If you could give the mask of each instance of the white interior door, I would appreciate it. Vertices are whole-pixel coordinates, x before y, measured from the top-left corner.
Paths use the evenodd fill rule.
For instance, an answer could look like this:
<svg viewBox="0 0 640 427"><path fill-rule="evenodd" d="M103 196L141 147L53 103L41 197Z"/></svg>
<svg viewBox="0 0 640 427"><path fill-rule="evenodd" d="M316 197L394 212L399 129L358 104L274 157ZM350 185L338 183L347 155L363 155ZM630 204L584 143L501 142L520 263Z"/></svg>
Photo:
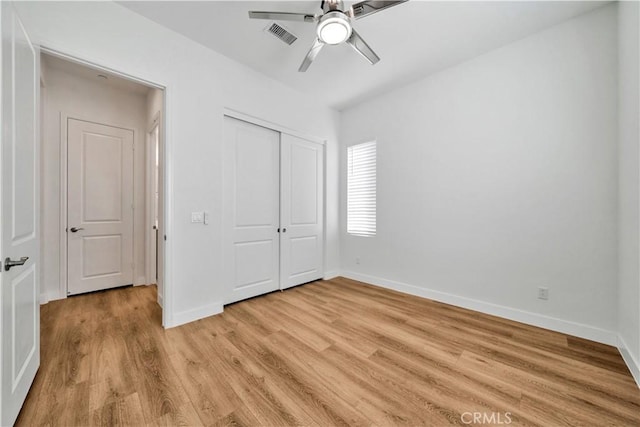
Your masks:
<svg viewBox="0 0 640 427"><path fill-rule="evenodd" d="M277 290L279 285L279 133L268 129L229 117L225 117L224 129L225 133L224 177L225 181L225 263L227 270L228 292L224 303L229 303Z"/></svg>
<svg viewBox="0 0 640 427"><path fill-rule="evenodd" d="M68 291L70 295L115 287L133 283L133 131L101 124L72 119L68 119L67 127L68 151L68 200L67 223L68 271Z"/></svg>
<svg viewBox="0 0 640 427"><path fill-rule="evenodd" d="M323 250L324 245L323 216L323 171L324 157L323 146L291 135L281 134L281 236L280 283L282 289L319 279L323 276Z"/></svg>
<svg viewBox="0 0 640 427"><path fill-rule="evenodd" d="M151 244L151 248L149 262L149 274L148 283L157 283L159 295L161 292L160 284L157 279L158 262L159 212L159 124L156 124L150 133L150 141L151 147L150 154L151 160L148 164L151 169L151 213L152 219Z"/></svg>
<svg viewBox="0 0 640 427"><path fill-rule="evenodd" d="M1 317L2 351L0 425L13 425L37 371L40 362L39 295L39 220L37 118L37 90L39 86L35 52L10 2L1 2L2 60L2 115L1 180L0 249L2 268L0 275L1 285ZM10 264L6 261L17 261L21 264L5 270Z"/></svg>
<svg viewBox="0 0 640 427"><path fill-rule="evenodd" d="M156 205L157 220L156 265L156 280L158 292L158 302L163 308L164 288L164 248L165 243L164 236L165 232L164 205L164 176L163 172L164 166L164 149L162 128L160 123L157 128L158 143L157 150L158 165L156 169L156 190L157 194Z"/></svg>

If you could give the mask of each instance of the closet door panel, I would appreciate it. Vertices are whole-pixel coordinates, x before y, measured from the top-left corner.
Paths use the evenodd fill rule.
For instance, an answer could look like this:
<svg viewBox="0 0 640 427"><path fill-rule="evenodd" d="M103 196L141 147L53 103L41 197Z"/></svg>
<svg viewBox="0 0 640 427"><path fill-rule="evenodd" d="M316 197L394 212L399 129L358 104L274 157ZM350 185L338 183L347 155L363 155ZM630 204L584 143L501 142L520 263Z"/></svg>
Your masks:
<svg viewBox="0 0 640 427"><path fill-rule="evenodd" d="M322 145L289 135L281 134L281 202L280 219L282 230L281 236L280 285L282 289L319 279L323 276L323 169L324 153Z"/></svg>
<svg viewBox="0 0 640 427"><path fill-rule="evenodd" d="M279 258L280 246L278 230L279 226L279 213L280 133L236 119L225 117L224 175L225 201L224 213L225 245L225 261L227 288L226 304L270 292L279 288Z"/></svg>

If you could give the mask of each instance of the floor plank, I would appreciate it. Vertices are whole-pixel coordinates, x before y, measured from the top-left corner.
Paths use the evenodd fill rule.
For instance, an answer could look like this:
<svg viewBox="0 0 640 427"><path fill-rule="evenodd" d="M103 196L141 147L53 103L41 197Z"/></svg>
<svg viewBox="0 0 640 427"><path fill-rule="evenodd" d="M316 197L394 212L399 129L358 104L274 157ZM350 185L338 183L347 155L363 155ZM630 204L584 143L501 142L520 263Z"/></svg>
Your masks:
<svg viewBox="0 0 640 427"><path fill-rule="evenodd" d="M57 300L41 307L41 366L19 417L17 426L158 425L257 426L309 425L328 426L465 425L470 413L478 412L515 425L640 425L640 392L617 350L613 347L337 277L229 305L222 314L165 331L160 325L161 310L156 303L156 287L130 287Z"/></svg>

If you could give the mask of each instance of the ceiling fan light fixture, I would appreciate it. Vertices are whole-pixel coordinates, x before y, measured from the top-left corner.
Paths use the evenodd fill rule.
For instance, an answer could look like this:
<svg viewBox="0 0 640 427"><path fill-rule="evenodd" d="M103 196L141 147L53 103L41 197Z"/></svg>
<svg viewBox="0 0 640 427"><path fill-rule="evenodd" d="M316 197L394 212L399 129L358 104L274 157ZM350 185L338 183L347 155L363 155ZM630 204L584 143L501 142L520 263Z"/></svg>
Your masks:
<svg viewBox="0 0 640 427"><path fill-rule="evenodd" d="M342 43L350 37L352 32L352 28L348 18L342 12L331 12L324 15L317 27L317 37L324 43L334 45Z"/></svg>
<svg viewBox="0 0 640 427"><path fill-rule="evenodd" d="M352 5L345 10L343 0L321 0L322 14L313 14L290 12L256 11L249 11L249 19L281 20L311 23L316 24L316 35L312 44L298 70L305 73L325 45L335 45L346 43L371 64L375 64L381 59L352 26L356 19L359 19L409 0L362 0ZM277 29L272 34L279 36Z"/></svg>

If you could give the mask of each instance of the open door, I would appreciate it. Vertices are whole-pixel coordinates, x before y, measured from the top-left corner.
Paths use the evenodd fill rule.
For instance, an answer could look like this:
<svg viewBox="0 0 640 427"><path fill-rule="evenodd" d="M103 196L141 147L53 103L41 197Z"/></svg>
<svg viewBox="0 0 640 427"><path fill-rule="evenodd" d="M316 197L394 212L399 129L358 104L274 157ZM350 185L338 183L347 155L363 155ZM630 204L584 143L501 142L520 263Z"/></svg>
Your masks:
<svg viewBox="0 0 640 427"><path fill-rule="evenodd" d="M1 367L0 376L1 388L0 425L12 425L15 421L33 381L40 362L39 287L39 220L37 118L38 77L35 52L11 2L1 2L0 11L2 39L1 48L2 75L1 96L2 137L0 155L1 174L0 201L0 258L1 264L0 279Z"/></svg>

